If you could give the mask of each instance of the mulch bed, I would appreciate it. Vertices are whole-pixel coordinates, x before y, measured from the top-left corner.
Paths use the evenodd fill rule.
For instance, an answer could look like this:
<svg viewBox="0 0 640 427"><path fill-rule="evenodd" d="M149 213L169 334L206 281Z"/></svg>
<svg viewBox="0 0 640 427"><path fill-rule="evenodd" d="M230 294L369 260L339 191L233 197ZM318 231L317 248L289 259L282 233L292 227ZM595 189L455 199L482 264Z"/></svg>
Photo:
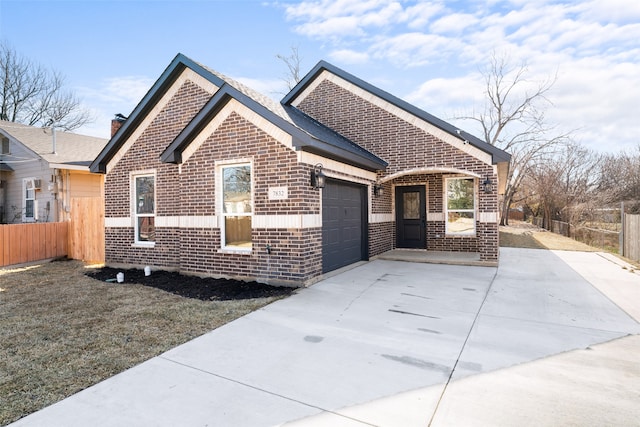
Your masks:
<svg viewBox="0 0 640 427"><path fill-rule="evenodd" d="M248 282L237 280L227 279L205 278L183 275L179 273L159 270L153 271L149 276L145 276L144 271L137 269L119 269L108 267L104 267L86 273L86 275L97 280L116 283L116 275L120 272L124 273L124 282L117 285L128 284L138 284L163 290L183 297L197 299L205 301L224 301L287 296L294 292L296 288L269 285L256 282Z"/></svg>

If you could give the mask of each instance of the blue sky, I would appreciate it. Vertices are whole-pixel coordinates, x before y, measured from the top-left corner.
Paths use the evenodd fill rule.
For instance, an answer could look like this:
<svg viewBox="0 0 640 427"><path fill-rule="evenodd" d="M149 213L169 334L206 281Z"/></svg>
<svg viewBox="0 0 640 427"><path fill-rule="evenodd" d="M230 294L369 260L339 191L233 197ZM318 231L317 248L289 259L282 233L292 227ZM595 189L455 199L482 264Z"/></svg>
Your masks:
<svg viewBox="0 0 640 427"><path fill-rule="evenodd" d="M640 142L640 4L637 0L577 1L548 0L476 1L326 0L280 1L228 0L161 1L153 0L125 1L60 1L0 0L0 37L22 55L65 74L68 88L74 90L97 121L80 129L76 132L109 138L110 121L115 113L129 114L178 52L239 80L261 92L280 100L285 89L285 65L275 57L279 54L289 55L291 46L298 46L304 74L322 59L471 132L479 134L472 123L453 119L482 109L484 97L481 70L487 67L492 52L509 55L514 66L526 61L531 87L557 74L545 118L561 132L574 131L574 139L602 153L636 148Z"/></svg>

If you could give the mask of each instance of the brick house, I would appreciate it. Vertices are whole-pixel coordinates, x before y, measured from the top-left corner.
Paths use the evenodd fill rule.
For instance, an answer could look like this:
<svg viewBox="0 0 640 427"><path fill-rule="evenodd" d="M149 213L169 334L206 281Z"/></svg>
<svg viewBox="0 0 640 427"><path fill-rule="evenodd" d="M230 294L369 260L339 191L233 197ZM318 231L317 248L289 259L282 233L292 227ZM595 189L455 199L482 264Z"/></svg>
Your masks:
<svg viewBox="0 0 640 427"><path fill-rule="evenodd" d="M428 251L474 252L480 261L494 265L498 259L498 194L503 188L510 155L325 62L321 62L278 104L235 81L178 54L91 165L91 171L106 174L105 191L106 262L112 265L152 266L195 274L249 279L270 283L301 285L311 283L326 272L400 248Z"/></svg>

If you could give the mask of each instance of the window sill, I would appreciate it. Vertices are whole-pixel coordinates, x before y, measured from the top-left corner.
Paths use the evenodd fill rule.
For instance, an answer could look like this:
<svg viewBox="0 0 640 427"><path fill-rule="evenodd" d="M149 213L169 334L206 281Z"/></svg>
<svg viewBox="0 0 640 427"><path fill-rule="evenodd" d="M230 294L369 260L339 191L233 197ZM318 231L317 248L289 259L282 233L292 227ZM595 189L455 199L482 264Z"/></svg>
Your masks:
<svg viewBox="0 0 640 427"><path fill-rule="evenodd" d="M155 242L136 242L131 245L131 247L138 248L154 248L155 246Z"/></svg>
<svg viewBox="0 0 640 427"><path fill-rule="evenodd" d="M453 238L472 237L477 237L477 233L475 232L471 232L473 233L445 233L445 237L449 238Z"/></svg>
<svg viewBox="0 0 640 427"><path fill-rule="evenodd" d="M253 254L252 253L252 249L230 248L222 248L217 250L217 253L226 254L249 255Z"/></svg>

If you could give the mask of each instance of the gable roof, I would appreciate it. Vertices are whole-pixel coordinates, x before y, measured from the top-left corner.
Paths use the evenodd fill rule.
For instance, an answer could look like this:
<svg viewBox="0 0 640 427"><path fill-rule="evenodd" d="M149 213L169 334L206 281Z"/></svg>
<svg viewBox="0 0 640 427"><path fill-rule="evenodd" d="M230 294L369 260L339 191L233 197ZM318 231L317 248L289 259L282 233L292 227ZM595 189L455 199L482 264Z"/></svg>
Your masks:
<svg viewBox="0 0 640 427"><path fill-rule="evenodd" d="M319 154L370 170L384 169L388 163L361 147L302 114L294 108L282 105L236 81L193 61L182 54L178 54L94 161L91 165L91 171L105 173L107 164L113 157L184 70L188 68L214 84L219 88L205 105L164 151L161 155L161 160L165 162L180 163L182 159L182 152L202 130L211 119L233 98L251 110L290 134L295 148Z"/></svg>
<svg viewBox="0 0 640 427"><path fill-rule="evenodd" d="M83 135L57 130L55 135L56 143L55 154L53 150L53 135L51 129L25 125L13 122L0 121L0 133L23 145L36 156L41 158L57 168L80 169L88 170L90 164L107 143L107 139ZM10 155L6 161L11 162Z"/></svg>
<svg viewBox="0 0 640 427"><path fill-rule="evenodd" d="M479 138L460 129L443 120L438 118L415 106L381 89L376 87L357 77L325 61L320 61L280 102L285 106L290 106L293 101L325 70L358 87L391 104L423 120L459 139L470 144L479 149L491 155L493 164L509 162L512 155L484 141Z"/></svg>

